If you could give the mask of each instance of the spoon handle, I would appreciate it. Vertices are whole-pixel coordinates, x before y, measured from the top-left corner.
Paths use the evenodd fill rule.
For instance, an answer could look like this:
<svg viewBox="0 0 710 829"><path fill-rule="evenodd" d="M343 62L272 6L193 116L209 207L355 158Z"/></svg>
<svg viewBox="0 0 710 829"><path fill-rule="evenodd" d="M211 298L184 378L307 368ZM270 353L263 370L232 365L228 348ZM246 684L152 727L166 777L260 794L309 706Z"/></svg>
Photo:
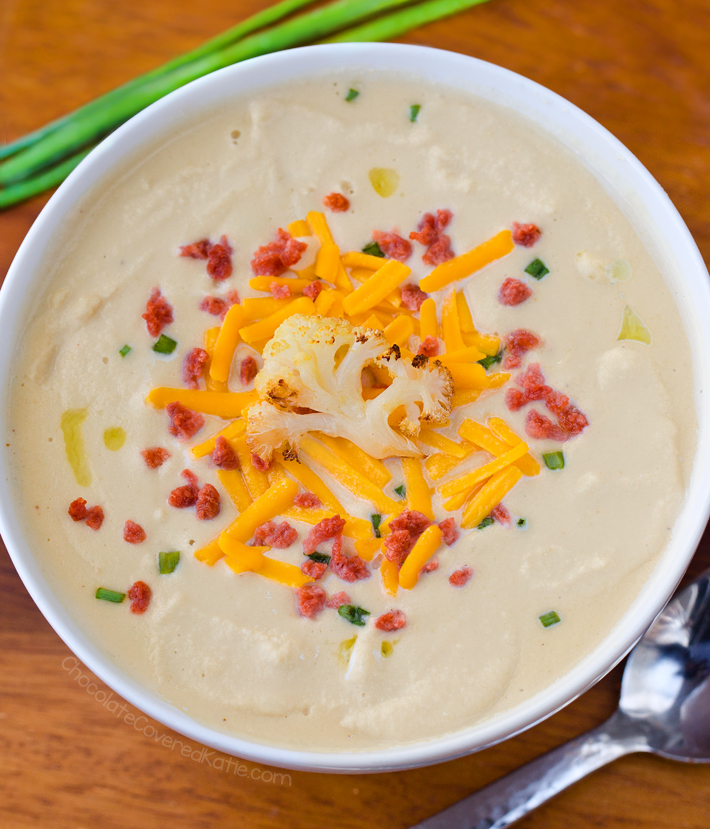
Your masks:
<svg viewBox="0 0 710 829"><path fill-rule="evenodd" d="M637 726L618 710L611 718L600 726L540 757L419 824L411 829L501 829L510 825L564 789L600 767L626 754L639 751L650 751L649 745Z"/></svg>

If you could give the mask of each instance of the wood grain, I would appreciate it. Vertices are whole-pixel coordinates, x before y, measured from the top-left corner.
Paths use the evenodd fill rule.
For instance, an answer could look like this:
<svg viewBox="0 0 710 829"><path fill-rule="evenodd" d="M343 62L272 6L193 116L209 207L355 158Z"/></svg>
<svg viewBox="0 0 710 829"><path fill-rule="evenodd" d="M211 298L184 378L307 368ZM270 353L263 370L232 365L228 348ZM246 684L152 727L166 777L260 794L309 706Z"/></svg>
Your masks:
<svg viewBox="0 0 710 829"><path fill-rule="evenodd" d="M228 758L215 753L200 761L200 746L193 745L194 759L165 744L171 733L155 722L130 722L131 707L115 713L96 691L110 692L97 680L93 696L79 684L93 678L84 667L70 675L71 655L37 610L2 549L0 553L0 824L4 827L182 827L273 829L284 827L407 827L542 753L600 723L615 708L621 673L618 668L581 698L543 724L494 748L437 767L387 775L341 776L289 772L286 779L268 783L271 770L243 762L224 770ZM568 98L606 126L639 157L674 200L708 262L710 238L706 195L710 178L710 7L706 0L663 0L581 3L564 0L495 0L487 5L413 33L407 41L474 55L524 74ZM178 0L5 0L0 21L0 138L9 140L190 48L265 5L264 0L202 0L199 4ZM560 829L592 827L655 829L672 826L705 829L710 825L710 767L677 764L645 756L626 757L588 778L520 822L521 829ZM0 275L5 273L19 244L46 200L40 197L0 216ZM693 575L710 566L710 538L706 535L690 570Z"/></svg>

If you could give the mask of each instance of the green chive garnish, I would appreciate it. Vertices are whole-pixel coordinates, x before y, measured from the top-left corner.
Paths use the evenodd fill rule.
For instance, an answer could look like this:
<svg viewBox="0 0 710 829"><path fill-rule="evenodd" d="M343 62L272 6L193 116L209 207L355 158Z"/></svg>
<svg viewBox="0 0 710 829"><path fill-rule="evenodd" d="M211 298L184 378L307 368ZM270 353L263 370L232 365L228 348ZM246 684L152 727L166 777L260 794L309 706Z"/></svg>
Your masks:
<svg viewBox="0 0 710 829"><path fill-rule="evenodd" d="M490 516L485 517L477 527L478 530L483 529L493 524L494 524L494 519Z"/></svg>
<svg viewBox="0 0 710 829"><path fill-rule="evenodd" d="M353 624L359 626L363 626L367 623L363 617L371 614L362 608L354 605L341 605L338 609L338 614Z"/></svg>
<svg viewBox="0 0 710 829"><path fill-rule="evenodd" d="M357 98L360 93L357 90L350 88L345 98L346 101L349 102Z"/></svg>
<svg viewBox="0 0 710 829"><path fill-rule="evenodd" d="M410 106L410 121L414 123L417 119L418 114L422 105L416 104Z"/></svg>
<svg viewBox="0 0 710 829"><path fill-rule="evenodd" d="M119 350L119 354L123 357L125 357L132 349L130 345L126 344Z"/></svg>
<svg viewBox="0 0 710 829"><path fill-rule="evenodd" d="M307 555L307 557L313 561L319 563L329 564L332 557L328 555L317 551Z"/></svg>
<svg viewBox="0 0 710 829"><path fill-rule="evenodd" d="M548 267L539 259L535 259L523 270L537 280L543 279L542 278L551 272Z"/></svg>
<svg viewBox="0 0 710 829"><path fill-rule="evenodd" d="M115 603L121 603L124 601L126 594L120 592L109 590L101 587L97 589L95 596L96 599L104 600Z"/></svg>
<svg viewBox="0 0 710 829"><path fill-rule="evenodd" d="M517 526L523 528L521 527L525 527L527 522L525 518L519 518L517 522Z"/></svg>
<svg viewBox="0 0 710 829"><path fill-rule="evenodd" d="M180 551L169 551L167 552L159 552L159 558L158 565L160 574L171 574L176 568L180 559Z"/></svg>
<svg viewBox="0 0 710 829"><path fill-rule="evenodd" d="M176 341L165 335L161 334L159 338L152 347L152 350L158 353L165 354L171 354L175 349L177 345Z"/></svg>
<svg viewBox="0 0 710 829"><path fill-rule="evenodd" d="M402 485L397 486L394 490L396 494L402 498L405 496L405 487L402 483Z"/></svg>
<svg viewBox="0 0 710 829"><path fill-rule="evenodd" d="M503 351L501 351L495 355L486 357L477 362L487 370L493 365L502 361L503 355Z"/></svg>
<svg viewBox="0 0 710 829"><path fill-rule="evenodd" d="M364 247L362 250L363 253L381 258L385 258L385 255L378 243L373 241Z"/></svg>
<svg viewBox="0 0 710 829"><path fill-rule="evenodd" d="M544 453L542 457L548 469L555 470L565 468L565 459L562 450L549 453Z"/></svg>
<svg viewBox="0 0 710 829"><path fill-rule="evenodd" d="M374 531L375 538L380 538L381 536L380 529L379 529L382 519L380 514L373 514L370 516Z"/></svg>
<svg viewBox="0 0 710 829"><path fill-rule="evenodd" d="M539 620L543 627L546 628L559 623L562 621L561 618L556 611L552 610L539 616Z"/></svg>

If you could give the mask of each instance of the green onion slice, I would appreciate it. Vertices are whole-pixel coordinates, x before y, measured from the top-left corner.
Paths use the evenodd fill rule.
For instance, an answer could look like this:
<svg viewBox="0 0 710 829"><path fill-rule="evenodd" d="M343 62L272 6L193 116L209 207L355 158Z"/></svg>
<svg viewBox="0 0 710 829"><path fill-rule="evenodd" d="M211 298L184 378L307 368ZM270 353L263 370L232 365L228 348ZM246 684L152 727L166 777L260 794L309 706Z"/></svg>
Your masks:
<svg viewBox="0 0 710 829"><path fill-rule="evenodd" d="M410 122L416 122L419 112L422 106L418 104L410 105Z"/></svg>
<svg viewBox="0 0 710 829"><path fill-rule="evenodd" d="M345 98L346 102L350 102L359 96L359 91L351 88L350 88Z"/></svg>
<svg viewBox="0 0 710 829"><path fill-rule="evenodd" d="M163 334L161 334L159 338L152 347L152 351L163 354L172 354L177 345L177 342L171 338Z"/></svg>
<svg viewBox="0 0 710 829"><path fill-rule="evenodd" d="M492 356L488 356L477 362L487 370L493 365L502 361L503 355L503 350Z"/></svg>
<svg viewBox="0 0 710 829"><path fill-rule="evenodd" d="M386 258L384 253L377 242L373 241L365 246L362 250L363 253L381 258Z"/></svg>
<svg viewBox="0 0 710 829"><path fill-rule="evenodd" d="M478 530L483 529L493 524L494 524L494 519L490 516L485 517L477 527Z"/></svg>
<svg viewBox="0 0 710 829"><path fill-rule="evenodd" d="M405 496L405 487L402 483L402 485L397 486L394 490L396 494L402 498Z"/></svg>
<svg viewBox="0 0 710 829"><path fill-rule="evenodd" d="M97 599L103 600L115 603L122 603L127 594L99 587L96 592L95 597Z"/></svg>
<svg viewBox="0 0 710 829"><path fill-rule="evenodd" d="M381 536L380 530L380 526L382 518L380 514L373 514L370 516L374 531L375 538L380 538Z"/></svg>
<svg viewBox="0 0 710 829"><path fill-rule="evenodd" d="M370 615L370 612L360 607L353 605L341 605L338 609L339 615L356 626L364 626L366 623L364 616Z"/></svg>
<svg viewBox="0 0 710 829"><path fill-rule="evenodd" d="M159 552L159 557L158 565L160 574L171 574L176 568L180 559L180 551L169 551L167 552Z"/></svg>
<svg viewBox="0 0 710 829"><path fill-rule="evenodd" d="M552 610L539 616L539 620L542 626L545 628L555 625L563 621L556 611Z"/></svg>
<svg viewBox="0 0 710 829"><path fill-rule="evenodd" d="M313 561L319 563L329 564L332 557L328 555L317 551L307 555L307 557Z"/></svg>
<svg viewBox="0 0 710 829"><path fill-rule="evenodd" d="M555 470L560 469L564 469L565 465L565 458L562 451L554 451L556 452L544 453L542 457L548 469Z"/></svg>
<svg viewBox="0 0 710 829"><path fill-rule="evenodd" d="M525 527L527 522L525 518L520 518L519 520L518 518L517 525L519 527Z"/></svg>
<svg viewBox="0 0 710 829"><path fill-rule="evenodd" d="M551 272L550 271L541 259L534 259L523 271L538 280L539 280Z"/></svg>
<svg viewBox="0 0 710 829"><path fill-rule="evenodd" d="M130 345L126 344L119 350L119 354L123 357L125 357L132 349Z"/></svg>

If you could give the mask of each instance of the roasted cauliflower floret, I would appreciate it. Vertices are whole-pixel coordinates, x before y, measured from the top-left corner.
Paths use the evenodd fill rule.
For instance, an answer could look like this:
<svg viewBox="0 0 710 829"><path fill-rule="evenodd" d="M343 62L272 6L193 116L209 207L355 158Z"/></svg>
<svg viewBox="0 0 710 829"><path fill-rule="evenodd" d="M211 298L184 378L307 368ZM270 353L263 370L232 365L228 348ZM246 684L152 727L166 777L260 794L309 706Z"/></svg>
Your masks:
<svg viewBox="0 0 710 829"><path fill-rule="evenodd" d="M375 457L422 455L411 439L418 434L421 423L435 424L445 421L450 414L453 389L450 372L438 363L430 365L426 358L402 359L398 347L389 345L381 332L354 326L342 319L295 315L281 324L263 351L264 365L256 378L255 388L261 400L247 411L247 437L252 450L266 460L284 443L297 452L300 437L307 432L317 431L347 438ZM363 400L361 371L371 363L387 369L392 378L391 384L375 399ZM389 424L390 415L401 406L405 408L406 416L396 431Z"/></svg>

